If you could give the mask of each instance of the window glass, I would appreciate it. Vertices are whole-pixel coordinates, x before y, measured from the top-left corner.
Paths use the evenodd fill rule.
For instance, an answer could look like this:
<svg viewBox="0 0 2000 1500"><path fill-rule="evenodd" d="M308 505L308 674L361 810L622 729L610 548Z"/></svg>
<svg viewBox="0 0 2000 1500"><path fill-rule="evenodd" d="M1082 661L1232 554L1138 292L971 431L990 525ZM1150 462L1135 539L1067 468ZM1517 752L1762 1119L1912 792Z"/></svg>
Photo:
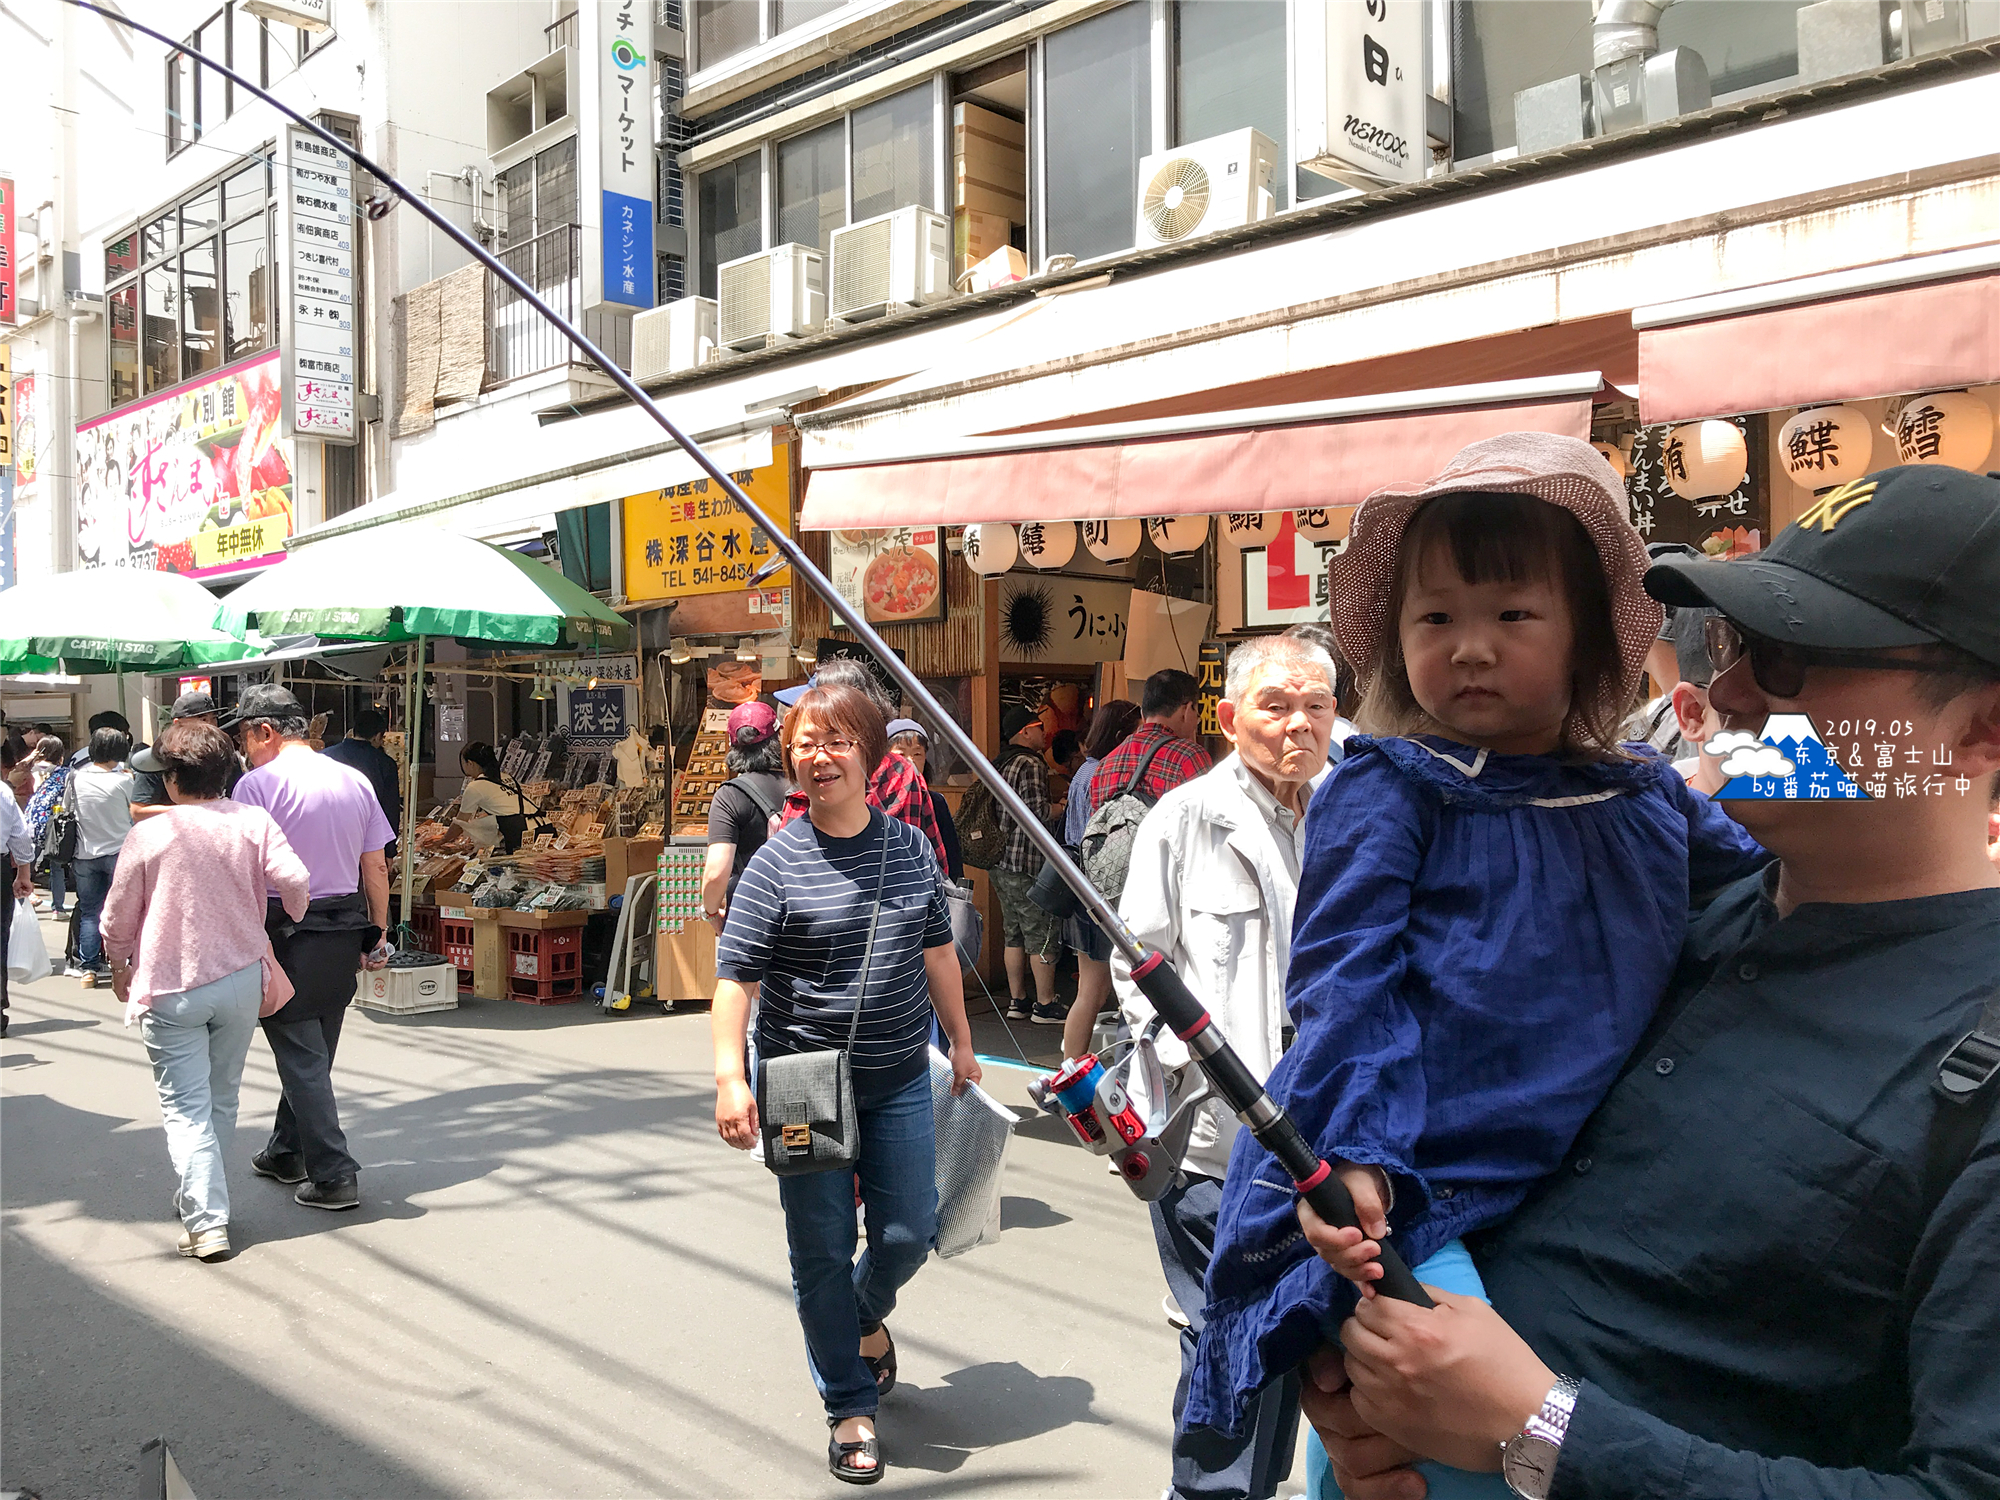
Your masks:
<svg viewBox="0 0 2000 1500"><path fill-rule="evenodd" d="M760 40L760 13L763 0L694 0L696 68L706 68L757 45Z"/></svg>
<svg viewBox="0 0 2000 1500"><path fill-rule="evenodd" d="M934 95L931 86L923 85L855 110L851 118L853 165L853 214L856 222L912 204L936 208L936 144Z"/></svg>
<svg viewBox="0 0 2000 1500"><path fill-rule="evenodd" d="M137 231L133 230L107 242L105 252L105 271L107 284L115 281L128 272L136 269L139 263L138 250L139 239Z"/></svg>
<svg viewBox="0 0 2000 1500"><path fill-rule="evenodd" d="M167 251L177 248L180 238L177 214L171 210L145 226L143 233L143 255L145 260L150 261Z"/></svg>
<svg viewBox="0 0 2000 1500"><path fill-rule="evenodd" d="M233 360L255 352L270 345L270 257L265 235L266 217L261 214L238 223L226 232L224 243L225 292L223 305L226 358Z"/></svg>
<svg viewBox="0 0 2000 1500"><path fill-rule="evenodd" d="M228 111L228 81L223 75L197 62L195 67L196 119L201 130L211 129L226 119ZM219 12L192 35L189 42L190 51L218 62L227 62L226 13Z"/></svg>
<svg viewBox="0 0 2000 1500"><path fill-rule="evenodd" d="M182 255L182 376L187 378L219 368L222 362L221 303L217 259L217 242L213 239L192 246Z"/></svg>
<svg viewBox="0 0 2000 1500"><path fill-rule="evenodd" d="M847 0L776 0L774 32L781 33L809 23L839 9Z"/></svg>
<svg viewBox="0 0 2000 1500"><path fill-rule="evenodd" d="M144 274L142 278L142 363L145 391L150 394L174 384L179 378L179 308L177 263L170 262Z"/></svg>
<svg viewBox="0 0 2000 1500"><path fill-rule="evenodd" d="M230 178L224 190L225 198L224 210L226 218L233 220L252 210L262 208L268 195L266 164L259 162Z"/></svg>
<svg viewBox="0 0 2000 1500"><path fill-rule="evenodd" d="M761 208L761 167L758 153L753 152L700 175L698 182L698 213L699 295L711 298L717 297L717 266L762 249Z"/></svg>
<svg viewBox="0 0 2000 1500"><path fill-rule="evenodd" d="M1282 164L1286 156L1286 0L1181 0L1176 7L1174 40L1175 144L1187 144L1248 127L1262 131L1279 149L1280 166L1273 183L1279 209L1287 207L1288 195Z"/></svg>
<svg viewBox="0 0 2000 1500"><path fill-rule="evenodd" d="M504 206L502 247L526 243L534 235L533 220L534 170L532 161L518 163L499 174L496 187Z"/></svg>
<svg viewBox="0 0 2000 1500"><path fill-rule="evenodd" d="M578 191L576 173L576 142L573 137L539 152L535 159L535 233L578 223Z"/></svg>
<svg viewBox="0 0 2000 1500"><path fill-rule="evenodd" d="M261 86L267 86L263 62L263 22L239 1L231 8L232 26L232 47L230 66L248 80ZM235 99L235 106L242 109L249 101L249 96L245 95Z"/></svg>
<svg viewBox="0 0 2000 1500"><path fill-rule="evenodd" d="M1481 157L1515 145L1514 96L1518 91L1571 74L1589 75L1592 63L1592 8L1590 0L1465 0L1451 8L1454 32L1453 66L1454 154L1458 160Z"/></svg>
<svg viewBox="0 0 2000 1500"><path fill-rule="evenodd" d="M1681 0L1661 16L1658 42L1663 50L1685 45L1700 53L1709 72L1712 93L1717 96L1793 78L1798 72L1797 10L1808 0Z"/></svg>
<svg viewBox="0 0 2000 1500"><path fill-rule="evenodd" d="M191 241L214 232L220 225L221 203L221 189L213 188L183 204L181 209L182 239Z"/></svg>
<svg viewBox="0 0 2000 1500"><path fill-rule="evenodd" d="M1046 250L1089 258L1133 246L1138 162L1150 149L1151 117L1150 8L1133 2L1044 38L1047 149Z"/></svg>
<svg viewBox="0 0 2000 1500"><path fill-rule="evenodd" d="M195 108L194 64L184 52L174 52L166 60L166 82L168 155L172 155L200 136Z"/></svg>
<svg viewBox="0 0 2000 1500"><path fill-rule="evenodd" d="M138 285L133 283L113 291L107 295L107 322L109 342L109 400L114 406L137 398L140 393L138 335Z"/></svg>
<svg viewBox="0 0 2000 1500"><path fill-rule="evenodd" d="M845 124L838 121L776 146L777 200L776 243L795 243L826 250L830 232L845 223Z"/></svg>

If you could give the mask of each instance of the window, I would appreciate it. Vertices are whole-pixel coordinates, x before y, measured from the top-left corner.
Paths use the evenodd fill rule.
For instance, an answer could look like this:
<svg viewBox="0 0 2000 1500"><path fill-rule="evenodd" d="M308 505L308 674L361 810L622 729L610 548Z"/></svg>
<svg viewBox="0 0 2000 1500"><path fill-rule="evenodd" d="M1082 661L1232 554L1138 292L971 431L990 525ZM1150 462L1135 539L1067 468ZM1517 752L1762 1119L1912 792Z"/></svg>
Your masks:
<svg viewBox="0 0 2000 1500"><path fill-rule="evenodd" d="M276 346L275 291L272 272L275 218L267 144L263 157L207 182L175 204L105 243L107 393L113 407L149 395Z"/></svg>
<svg viewBox="0 0 2000 1500"><path fill-rule="evenodd" d="M694 0L696 68L706 68L757 45L762 40L761 27L764 0Z"/></svg>
<svg viewBox="0 0 2000 1500"><path fill-rule="evenodd" d="M1452 8L1454 35L1453 58L1454 155L1460 159L1483 157L1515 145L1514 97L1517 92L1573 73L1589 77L1592 65L1592 7L1588 0L1469 0Z"/></svg>
<svg viewBox="0 0 2000 1500"><path fill-rule="evenodd" d="M557 143L501 172L495 185L506 210L501 240L503 248L521 245L553 229L566 227L578 223L578 191L576 175L576 142L573 137Z"/></svg>
<svg viewBox="0 0 2000 1500"><path fill-rule="evenodd" d="M1130 3L1044 38L1046 168L1045 241L1048 254L1068 252L1084 259L1132 247L1139 161L1151 148L1151 15L1147 4Z"/></svg>
<svg viewBox="0 0 2000 1500"><path fill-rule="evenodd" d="M775 0L774 34L786 32L808 24L839 9L846 0Z"/></svg>
<svg viewBox="0 0 2000 1500"><path fill-rule="evenodd" d="M1712 93L1717 96L1793 78L1798 72L1797 12L1804 0L1682 0L1661 15L1658 34L1661 50L1687 45L1700 54L1709 70Z"/></svg>
<svg viewBox="0 0 2000 1500"><path fill-rule="evenodd" d="M761 196L762 173L759 153L753 152L700 175L698 182L698 215L699 295L715 299L718 287L717 268L722 264L762 249Z"/></svg>
<svg viewBox="0 0 2000 1500"><path fill-rule="evenodd" d="M228 66L254 84L267 88L288 74L308 56L322 51L335 38L333 30L315 33L260 19L240 0L232 0L200 26L166 61L167 141L170 158L253 99L218 71L202 65L201 58Z"/></svg>
<svg viewBox="0 0 2000 1500"><path fill-rule="evenodd" d="M845 223L845 122L838 121L777 145L776 243L794 243L827 250L829 232Z"/></svg>
<svg viewBox="0 0 2000 1500"><path fill-rule="evenodd" d="M1251 126L1261 131L1278 146L1281 163L1288 155L1286 103L1287 91L1286 9L1284 0L1180 0L1175 9L1173 70L1175 124L1173 142L1180 146ZM1287 207L1289 194L1281 171L1274 180L1278 208Z"/></svg>
<svg viewBox="0 0 2000 1500"><path fill-rule="evenodd" d="M851 116L853 220L857 222L913 204L936 208L936 108L933 88L928 83L855 110Z"/></svg>

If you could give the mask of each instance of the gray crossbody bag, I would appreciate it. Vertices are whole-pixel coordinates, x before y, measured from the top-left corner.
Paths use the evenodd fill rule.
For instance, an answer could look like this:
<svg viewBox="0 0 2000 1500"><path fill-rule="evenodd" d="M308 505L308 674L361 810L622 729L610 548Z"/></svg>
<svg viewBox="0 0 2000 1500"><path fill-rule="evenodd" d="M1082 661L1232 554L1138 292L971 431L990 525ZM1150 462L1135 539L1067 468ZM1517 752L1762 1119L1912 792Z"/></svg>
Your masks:
<svg viewBox="0 0 2000 1500"><path fill-rule="evenodd" d="M759 1058L756 1096L765 1165L778 1176L799 1175L853 1167L859 1159L859 1128L852 1083L850 1053L856 1039L869 976L886 879L886 862L891 832L885 815L876 894L864 952L864 959L846 1048Z"/></svg>

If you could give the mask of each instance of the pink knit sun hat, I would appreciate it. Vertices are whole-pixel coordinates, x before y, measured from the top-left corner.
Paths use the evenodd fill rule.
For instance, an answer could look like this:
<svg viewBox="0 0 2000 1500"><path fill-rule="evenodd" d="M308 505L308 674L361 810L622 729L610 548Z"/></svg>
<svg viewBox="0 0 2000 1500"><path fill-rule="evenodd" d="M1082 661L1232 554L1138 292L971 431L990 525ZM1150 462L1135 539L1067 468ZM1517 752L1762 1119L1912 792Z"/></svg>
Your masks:
<svg viewBox="0 0 2000 1500"><path fill-rule="evenodd" d="M1624 672L1620 690L1628 697L1636 690L1663 618L1663 609L1644 592L1642 581L1650 562L1642 538L1628 519L1625 487L1604 456L1580 438L1534 432L1515 432L1472 443L1460 451L1440 473L1416 487L1388 486L1373 492L1355 514L1347 547L1337 561L1331 622L1342 651L1363 679L1371 676L1396 628L1389 616L1389 600L1398 554L1410 519L1425 502L1439 495L1467 492L1528 494L1569 511L1585 526L1604 568Z"/></svg>

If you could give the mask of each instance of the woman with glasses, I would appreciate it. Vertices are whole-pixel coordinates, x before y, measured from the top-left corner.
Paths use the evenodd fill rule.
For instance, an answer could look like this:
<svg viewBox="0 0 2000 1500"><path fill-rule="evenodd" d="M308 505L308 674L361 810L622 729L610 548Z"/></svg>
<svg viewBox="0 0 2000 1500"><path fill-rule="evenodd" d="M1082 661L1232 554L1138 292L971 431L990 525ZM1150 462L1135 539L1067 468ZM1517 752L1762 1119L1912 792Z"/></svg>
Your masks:
<svg viewBox="0 0 2000 1500"><path fill-rule="evenodd" d="M808 798L808 812L773 835L743 869L719 944L712 1024L716 1059L718 1130L727 1143L748 1151L761 1139L756 1094L745 1068L746 1018L757 1002L757 1058L848 1048L860 1143L859 1167L780 1177L796 1305L829 1428L828 1470L844 1483L875 1484L884 1472L874 1424L879 1402L896 1381L895 1349L884 1321L927 1254L935 1233L934 1132L927 1052L933 1013L949 1040L955 1093L979 1078L938 864L923 833L869 805L869 775L888 753L884 720L865 695L847 686L808 689L787 719L782 740L788 770ZM867 1246L855 1260L857 1181L866 1223Z"/></svg>

